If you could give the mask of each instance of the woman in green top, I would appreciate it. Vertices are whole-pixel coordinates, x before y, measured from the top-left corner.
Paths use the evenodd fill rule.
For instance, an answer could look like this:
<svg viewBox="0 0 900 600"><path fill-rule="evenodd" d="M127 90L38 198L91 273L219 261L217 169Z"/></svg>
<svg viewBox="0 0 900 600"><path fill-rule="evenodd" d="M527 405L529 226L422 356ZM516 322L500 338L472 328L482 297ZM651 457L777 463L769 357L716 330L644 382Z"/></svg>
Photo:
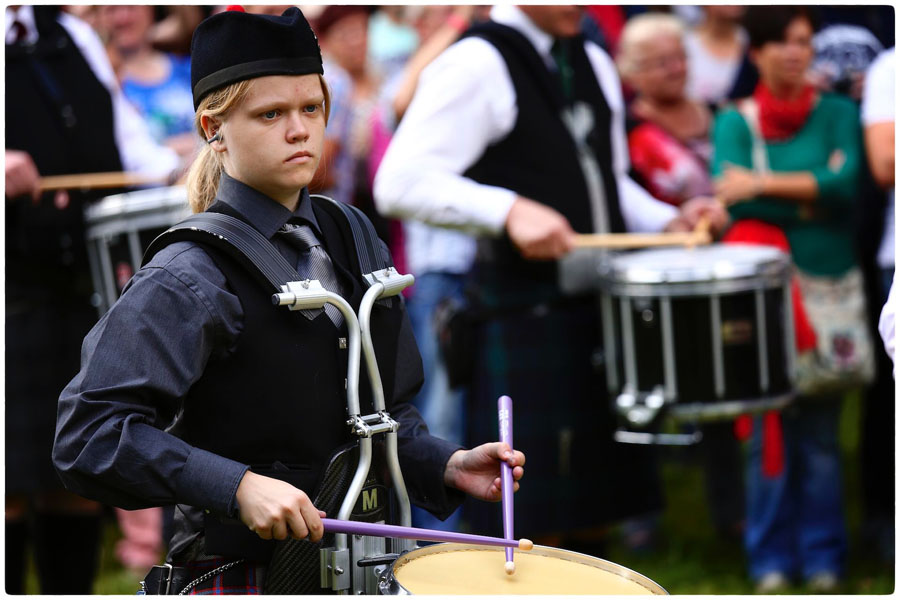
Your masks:
<svg viewBox="0 0 900 600"><path fill-rule="evenodd" d="M814 15L810 7L756 6L749 8L745 22L750 38L750 57L760 71L760 82L751 102L720 112L713 127L714 153L712 167L717 196L726 202L733 221L755 219L777 226L785 232L794 262L801 271L818 276L840 277L856 266L852 225L856 182L861 162L859 115L853 102L834 95L817 93L804 79L813 55ZM843 513L837 433L839 402L817 398L815 403L799 401L783 412L784 466L779 474L762 473L761 423L756 421L748 455L746 546L751 577L757 582L759 591L771 593L788 584L789 578L801 576L815 592L834 589L842 572L847 543ZM761 174L753 170L762 160L753 160L754 137L745 116L748 106L756 108L757 118L750 121L761 138L770 171Z"/></svg>

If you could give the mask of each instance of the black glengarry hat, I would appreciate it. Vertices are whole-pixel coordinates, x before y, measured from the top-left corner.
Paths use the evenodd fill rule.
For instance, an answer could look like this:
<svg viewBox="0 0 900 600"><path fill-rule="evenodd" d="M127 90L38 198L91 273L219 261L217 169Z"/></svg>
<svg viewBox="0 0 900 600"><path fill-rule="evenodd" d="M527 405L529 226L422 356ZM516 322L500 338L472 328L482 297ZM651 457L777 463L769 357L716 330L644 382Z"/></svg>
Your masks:
<svg viewBox="0 0 900 600"><path fill-rule="evenodd" d="M305 17L297 7L290 7L280 16L250 14L239 10L229 10L212 16L200 23L194 32L191 45L191 81L195 111L203 98L211 92L242 80L271 75L292 75L323 74L322 58L317 39Z"/></svg>

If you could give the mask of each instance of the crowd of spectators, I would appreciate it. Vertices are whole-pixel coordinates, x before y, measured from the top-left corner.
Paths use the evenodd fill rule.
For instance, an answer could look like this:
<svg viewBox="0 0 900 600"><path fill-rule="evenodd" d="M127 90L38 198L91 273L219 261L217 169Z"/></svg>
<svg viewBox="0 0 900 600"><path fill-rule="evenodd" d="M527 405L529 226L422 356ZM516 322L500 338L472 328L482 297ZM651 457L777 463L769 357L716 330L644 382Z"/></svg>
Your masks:
<svg viewBox="0 0 900 600"><path fill-rule="evenodd" d="M696 197L714 196L729 206L732 224L757 220L781 228L798 269L817 276L844 276L852 271L865 281L871 334L877 337L877 320L888 295L894 271L893 113L894 19L891 7L831 6L814 9L726 6L631 6L587 6L580 12L581 33L609 55L618 72L610 74L626 102L622 118L632 178L654 197L677 207ZM452 386L439 347L438 317L448 305L464 306L478 241L485 233L443 214L443 227L409 209L379 211L392 203L379 198L375 175L431 64L472 26L492 19L490 6L395 6L332 5L301 7L318 34L332 103L323 159L311 190L360 207L375 223L401 271L414 273L418 281L406 301L425 366L425 385L414 401L437 436L464 444L475 418L467 389ZM758 423L745 465L730 425L709 427L705 451L710 509L722 535L743 536L751 577L763 593L782 590L791 578L803 578L821 592L835 589L845 572L847 547L837 437L840 397L818 397L783 415L786 471L773 476L762 473ZM7 62L21 44L36 44L53 19L61 23L109 94L121 170L164 172L177 181L198 151L191 97L190 40L195 25L224 6L65 6L63 15L46 17L7 7ZM861 457L864 533L881 560L893 561L894 388L891 363L877 343L876 378L865 390ZM52 586L54 564L41 549L42 522L26 515L46 513L44 496L60 487L50 476L12 484L7 471L7 575L8 592L22 591L22 582L9 576L24 569L25 540L30 538L39 558L42 591L89 593L91 589ZM26 228L39 226L43 213L26 214L44 201L60 212L71 202L57 193L38 200L37 175L59 174L41 160L38 146L25 148L6 135L7 265L28 255L27 245L15 247ZM137 574L158 561L165 539L161 509L149 509L138 516L119 511L124 535L117 557ZM33 301L31 282L15 280L7 304L7 335L27 335L44 314L26 315L15 302ZM754 174L752 126L738 106L745 97L755 99L771 173L764 178ZM78 515L78 534L92 539L84 514L95 515L97 508L57 498L50 512ZM54 408L53 390L31 389L26 379L6 391ZM648 517L631 522L635 545L653 544L657 520ZM50 454L35 441L11 448L9 430L20 425L7 411L7 464L22 452ZM455 514L444 523L417 511L415 526L455 529L466 526L466 514ZM7 95L20 73L18 63L7 63ZM809 206L828 206L827 217L803 217ZM284 6L245 6L248 11L280 13ZM461 145L471 133L462 121L454 126ZM63 222L71 235L83 235L83 225ZM74 330L71 343L77 346L88 324ZM76 208L98 199L89 193ZM39 523L28 534L23 522ZM77 568L94 569L90 560Z"/></svg>

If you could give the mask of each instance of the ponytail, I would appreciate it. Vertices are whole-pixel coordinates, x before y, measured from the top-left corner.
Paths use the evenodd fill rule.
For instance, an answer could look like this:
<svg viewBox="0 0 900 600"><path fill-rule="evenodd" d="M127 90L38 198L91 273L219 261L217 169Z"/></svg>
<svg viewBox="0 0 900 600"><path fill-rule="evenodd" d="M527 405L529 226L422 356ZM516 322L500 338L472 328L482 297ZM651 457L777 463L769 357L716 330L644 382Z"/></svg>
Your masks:
<svg viewBox="0 0 900 600"><path fill-rule="evenodd" d="M195 213L203 212L212 204L217 192L218 185L223 169L223 165L221 157L207 145L203 146L190 168L187 179L188 198L191 210Z"/></svg>

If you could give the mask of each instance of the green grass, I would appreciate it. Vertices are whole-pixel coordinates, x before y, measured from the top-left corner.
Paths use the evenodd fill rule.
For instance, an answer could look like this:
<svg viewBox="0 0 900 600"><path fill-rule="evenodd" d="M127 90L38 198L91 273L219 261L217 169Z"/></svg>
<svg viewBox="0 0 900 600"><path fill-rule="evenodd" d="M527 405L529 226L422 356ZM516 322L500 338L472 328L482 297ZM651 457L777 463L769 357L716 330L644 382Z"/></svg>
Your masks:
<svg viewBox="0 0 900 600"><path fill-rule="evenodd" d="M677 453L663 453L662 471L666 496L666 508L661 520L659 541L653 552L646 554L630 553L616 536L612 536L605 558L646 575L664 587L670 594L753 594L753 586L747 578L743 550L739 541L729 541L716 536L706 509L703 474L700 467ZM860 401L858 396L850 395L845 402L841 421L840 438L844 461L844 478L847 522L851 541L848 572L841 591L848 594L891 594L894 589L893 565L882 564L861 546L858 533L862 517L857 453L859 445ZM135 594L140 578L129 573L118 564L113 555L113 546L119 535L112 521L105 528L99 574L95 583L95 592L99 594ZM32 570L27 583L29 593L37 593L37 583ZM799 585L787 591L798 595L810 592Z"/></svg>

